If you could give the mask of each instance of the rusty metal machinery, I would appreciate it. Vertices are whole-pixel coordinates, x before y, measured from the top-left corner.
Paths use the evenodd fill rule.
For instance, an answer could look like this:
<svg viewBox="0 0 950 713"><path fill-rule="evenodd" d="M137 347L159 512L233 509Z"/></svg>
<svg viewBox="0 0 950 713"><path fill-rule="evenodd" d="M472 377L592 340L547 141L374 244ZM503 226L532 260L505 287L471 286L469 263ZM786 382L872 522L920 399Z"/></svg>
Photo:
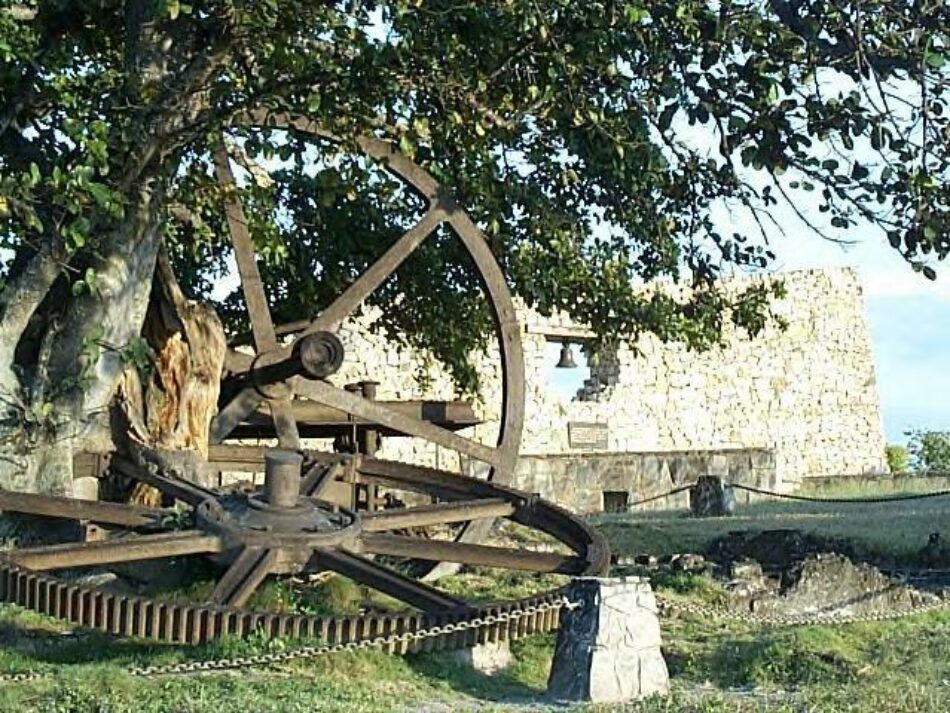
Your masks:
<svg viewBox="0 0 950 713"><path fill-rule="evenodd" d="M550 599L554 593L518 601L476 605L455 597L371 558L377 556L459 562L515 570L572 574L597 574L605 571L610 557L599 536L567 512L541 500L492 483L432 469L369 458L277 450L268 452L264 487L256 492L223 494L206 490L169 475L143 469L137 476L190 507L187 529L173 529L169 523L182 522L181 513L165 509L20 493L0 492L0 510L92 522L110 527L112 536L100 541L57 544L11 550L0 557L0 597L64 620L114 633L196 644L227 635L246 635L260 628L270 635L316 635L342 642L378 626L390 631L418 629L483 613L518 610ZM240 608L269 574L302 574L329 569L403 602L415 611L369 617L328 618L246 611ZM182 605L90 587L46 574L53 571L198 555L218 561L224 569L208 601ZM501 517L544 532L570 548L571 554L527 551L517 548L418 538L393 533L411 527ZM319 500L320 492L333 480L356 476L388 487L439 496L440 503L362 514ZM522 624L525 633L555 628L550 611ZM119 458L117 465L131 471L136 467ZM301 478L301 462L309 464Z"/></svg>
<svg viewBox="0 0 950 713"><path fill-rule="evenodd" d="M0 598L71 622L119 634L192 644L263 629L266 635L314 635L333 643L423 628L475 616L518 611L517 626L496 625L493 632L475 631L428 640L426 647L457 646L551 629L557 626L556 593L489 605L473 604L409 573L401 562L453 563L542 573L603 574L610 561L603 539L577 518L548 502L492 482L496 472L511 472L516 462L523 420L524 376L518 321L504 278L478 228L427 172L385 142L363 137L357 145L428 201L426 213L328 307L310 321L275 327L241 204L232 190L226 209L235 257L253 334L254 354L232 349L225 364L232 394L212 423L210 461L219 471L264 470L263 486L253 491L204 488L166 471L114 454L108 466L126 477L156 488L175 509L0 491L0 511L97 524L103 528L101 539L15 549L0 555ZM502 369L503 395L498 439L494 448L454 432L474 419L456 404L376 402L372 383L355 389L338 388L327 380L347 358L335 330L439 225L446 224L464 244L481 278L492 309ZM246 611L243 607L268 576L297 577L329 570L390 596L411 609L399 613L340 618ZM84 568L204 556L223 571L207 600L182 605L80 584L68 575ZM421 438L488 465L486 480L372 457L373 442L362 442L363 454L328 453L302 449L301 437L342 416L347 424L363 424L364 435L385 432ZM565 553L539 552L482 543L493 522L500 517L549 535ZM242 126L278 128L316 139L333 140L304 117L253 112L239 119ZM379 509L353 495L361 487L413 494L409 506ZM268 449L226 443L250 429L276 437L280 447ZM217 178L226 186L234 183L228 154L222 147L215 155ZM413 537L407 532L440 526L449 538ZM262 421L261 405L271 413L272 430Z"/></svg>

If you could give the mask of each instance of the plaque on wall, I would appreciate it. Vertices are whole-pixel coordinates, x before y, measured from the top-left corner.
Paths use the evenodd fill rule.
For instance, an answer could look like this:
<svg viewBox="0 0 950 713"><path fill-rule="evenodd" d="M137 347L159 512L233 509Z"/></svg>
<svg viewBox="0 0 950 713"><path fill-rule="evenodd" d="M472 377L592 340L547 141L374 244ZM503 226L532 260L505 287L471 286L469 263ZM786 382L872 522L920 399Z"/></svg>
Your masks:
<svg viewBox="0 0 950 713"><path fill-rule="evenodd" d="M570 448L590 450L608 450L608 425L603 423L568 422L568 436Z"/></svg>

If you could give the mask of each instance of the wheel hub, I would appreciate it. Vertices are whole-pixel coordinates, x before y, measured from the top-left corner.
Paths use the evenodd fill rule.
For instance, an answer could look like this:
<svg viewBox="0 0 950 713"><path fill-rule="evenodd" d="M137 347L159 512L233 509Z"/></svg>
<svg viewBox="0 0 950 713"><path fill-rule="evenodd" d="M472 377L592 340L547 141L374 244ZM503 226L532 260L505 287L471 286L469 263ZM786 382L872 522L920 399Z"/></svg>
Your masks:
<svg viewBox="0 0 950 713"><path fill-rule="evenodd" d="M315 548L352 545L362 530L362 521L357 513L330 503L313 499L300 493L302 457L299 453L272 449L265 454L265 479L263 488L260 492L231 494L205 500L195 508L195 520L197 528L221 537L229 550L247 547L279 549L284 552L282 569L288 572L297 571L306 564Z"/></svg>

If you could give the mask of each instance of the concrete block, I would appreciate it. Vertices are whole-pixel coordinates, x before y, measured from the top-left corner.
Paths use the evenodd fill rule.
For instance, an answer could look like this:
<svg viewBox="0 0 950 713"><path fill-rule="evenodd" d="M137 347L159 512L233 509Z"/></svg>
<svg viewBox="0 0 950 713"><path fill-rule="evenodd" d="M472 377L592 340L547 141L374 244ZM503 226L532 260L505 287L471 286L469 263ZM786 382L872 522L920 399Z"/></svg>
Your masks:
<svg viewBox="0 0 950 713"><path fill-rule="evenodd" d="M507 641L481 643L468 648L447 652L450 659L459 664L469 667L478 672L490 675L503 670L513 663L513 657Z"/></svg>

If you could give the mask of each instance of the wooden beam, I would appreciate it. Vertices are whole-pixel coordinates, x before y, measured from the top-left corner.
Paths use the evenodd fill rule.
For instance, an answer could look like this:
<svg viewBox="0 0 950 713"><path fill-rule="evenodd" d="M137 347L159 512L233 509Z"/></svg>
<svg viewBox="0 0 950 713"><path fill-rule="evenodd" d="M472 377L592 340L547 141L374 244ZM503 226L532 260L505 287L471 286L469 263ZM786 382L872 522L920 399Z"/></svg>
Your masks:
<svg viewBox="0 0 950 713"><path fill-rule="evenodd" d="M222 544L218 537L194 530L92 542L72 543L14 550L11 554L12 559L19 565L35 570L45 570L136 561L168 557L221 552Z"/></svg>
<svg viewBox="0 0 950 713"><path fill-rule="evenodd" d="M454 609L466 605L464 601L442 592L417 580L405 576L380 564L342 549L317 549L311 563L334 571L344 576L427 612L436 612Z"/></svg>
<svg viewBox="0 0 950 713"><path fill-rule="evenodd" d="M471 403L463 401L417 401L379 401L378 403L402 415L434 423L475 425L482 422L476 417ZM349 415L345 411L308 400L298 399L291 402L291 407L294 418L301 424L319 426L373 424L369 420ZM262 405L245 419L246 424L272 424L270 412Z"/></svg>
<svg viewBox="0 0 950 713"><path fill-rule="evenodd" d="M385 534L365 533L360 539L364 551L368 553L420 559L432 561L443 561L483 566L549 573L575 574L584 571L587 565L586 561L578 557L516 549L409 537Z"/></svg>
<svg viewBox="0 0 950 713"><path fill-rule="evenodd" d="M363 514L363 532L377 532L389 530L461 522L485 518L506 517L515 513L516 507L508 501L500 498L451 502L400 509L393 509Z"/></svg>
<svg viewBox="0 0 950 713"><path fill-rule="evenodd" d="M87 520L99 523L120 525L128 527L141 527L158 525L163 517L171 513L170 511L133 505L77 499L0 490L0 510L48 517L78 520Z"/></svg>
<svg viewBox="0 0 950 713"><path fill-rule="evenodd" d="M211 601L217 604L233 607L242 607L264 580L277 560L278 550L253 547L246 547L234 561L219 581L211 596Z"/></svg>

